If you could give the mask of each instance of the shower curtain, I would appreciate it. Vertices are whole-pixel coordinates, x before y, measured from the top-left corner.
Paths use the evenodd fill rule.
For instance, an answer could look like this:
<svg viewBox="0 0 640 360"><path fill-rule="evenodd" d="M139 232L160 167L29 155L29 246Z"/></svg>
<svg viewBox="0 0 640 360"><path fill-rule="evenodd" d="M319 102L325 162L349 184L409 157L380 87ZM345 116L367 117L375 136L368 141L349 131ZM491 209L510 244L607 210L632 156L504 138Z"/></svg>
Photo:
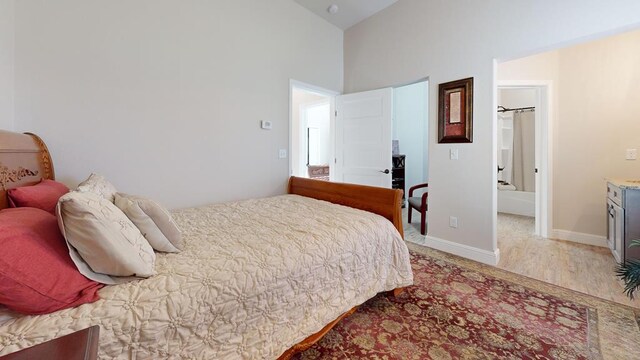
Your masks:
<svg viewBox="0 0 640 360"><path fill-rule="evenodd" d="M516 111L514 115L513 154L513 172L512 183L518 191L535 192L535 111Z"/></svg>

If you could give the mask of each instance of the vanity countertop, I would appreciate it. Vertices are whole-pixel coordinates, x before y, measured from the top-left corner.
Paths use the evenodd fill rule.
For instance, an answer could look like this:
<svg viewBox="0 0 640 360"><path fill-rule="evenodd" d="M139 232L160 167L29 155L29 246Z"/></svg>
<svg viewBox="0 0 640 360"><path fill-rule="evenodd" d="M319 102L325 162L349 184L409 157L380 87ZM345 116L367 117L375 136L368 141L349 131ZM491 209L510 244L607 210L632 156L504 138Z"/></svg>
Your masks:
<svg viewBox="0 0 640 360"><path fill-rule="evenodd" d="M632 179L610 178L606 178L607 182L612 183L612 184L621 188L632 189L640 189L640 179Z"/></svg>

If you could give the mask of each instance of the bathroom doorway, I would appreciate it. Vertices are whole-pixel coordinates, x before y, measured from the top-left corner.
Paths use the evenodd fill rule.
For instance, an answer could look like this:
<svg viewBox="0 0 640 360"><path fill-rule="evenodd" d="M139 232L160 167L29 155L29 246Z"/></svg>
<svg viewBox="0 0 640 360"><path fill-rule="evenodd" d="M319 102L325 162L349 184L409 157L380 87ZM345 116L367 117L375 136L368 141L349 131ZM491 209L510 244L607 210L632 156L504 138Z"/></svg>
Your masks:
<svg viewBox="0 0 640 360"><path fill-rule="evenodd" d="M542 237L549 237L549 181L548 120L549 116L548 103L548 96L550 84L529 82L509 83L504 82L498 85L497 132L497 143L498 183L497 208L499 220L513 222L518 231L524 231Z"/></svg>

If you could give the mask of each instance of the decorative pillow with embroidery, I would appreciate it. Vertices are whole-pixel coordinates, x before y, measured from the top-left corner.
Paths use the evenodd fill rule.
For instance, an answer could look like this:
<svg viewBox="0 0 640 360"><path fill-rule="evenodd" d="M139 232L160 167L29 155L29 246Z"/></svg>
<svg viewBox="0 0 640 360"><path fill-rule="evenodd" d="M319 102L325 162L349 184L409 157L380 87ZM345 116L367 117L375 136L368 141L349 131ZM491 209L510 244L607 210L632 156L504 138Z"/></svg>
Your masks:
<svg viewBox="0 0 640 360"><path fill-rule="evenodd" d="M150 245L135 225L112 203L95 193L74 191L61 197L58 204L57 211L59 226L67 242L71 257L81 273L88 278L101 283L110 284L124 282L132 279L122 279L114 277L149 277L154 275L155 253Z"/></svg>
<svg viewBox="0 0 640 360"><path fill-rule="evenodd" d="M108 181L102 176L98 174L92 173L89 178L78 185L76 191L86 193L84 192L88 192L96 194L104 198L113 203L115 198L116 188Z"/></svg>
<svg viewBox="0 0 640 360"><path fill-rule="evenodd" d="M150 244L155 250L163 252L179 252L182 246L182 242L181 233L170 214L167 210L155 201L143 197L130 195L122 193L116 193L115 198L115 205L126 214L126 215L139 229Z"/></svg>

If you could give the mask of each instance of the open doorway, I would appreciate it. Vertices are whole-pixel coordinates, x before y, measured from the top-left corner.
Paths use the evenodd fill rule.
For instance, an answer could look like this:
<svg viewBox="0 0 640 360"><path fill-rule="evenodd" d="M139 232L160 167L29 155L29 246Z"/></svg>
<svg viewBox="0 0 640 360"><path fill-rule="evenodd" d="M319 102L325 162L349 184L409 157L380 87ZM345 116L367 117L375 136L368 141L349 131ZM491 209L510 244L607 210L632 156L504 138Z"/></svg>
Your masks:
<svg viewBox="0 0 640 360"><path fill-rule="evenodd" d="M497 208L499 221L517 222L521 231L540 236L547 236L547 197L548 185L545 179L547 172L547 161L544 150L548 143L546 131L548 119L546 103L546 86L534 86L530 84L519 85L498 85L497 134L498 187Z"/></svg>
<svg viewBox="0 0 640 360"><path fill-rule="evenodd" d="M291 79L290 87L290 174L294 176L400 189L405 193L405 204L409 203L409 194L421 200L429 188L423 187L412 192L413 187L428 183L428 95L429 85L427 80L393 88L387 88L343 95Z"/></svg>
<svg viewBox="0 0 640 360"><path fill-rule="evenodd" d="M412 222L408 225L425 236L427 227L427 211L420 211L424 194L426 202L428 195L428 99L429 84L427 80L394 88L393 93L393 119L392 123L393 153L393 160L392 181L393 187L404 191L405 195L404 205L407 216L409 211L413 211Z"/></svg>
<svg viewBox="0 0 640 360"><path fill-rule="evenodd" d="M638 147L639 123L636 116L640 107L637 91L620 91L620 84L630 84L639 77L637 67L640 51L640 31L637 30L577 45L498 63L496 70L496 105L510 108L531 107L530 102L508 104L504 94L516 90L537 91L539 100L546 100L546 110L536 103L534 112L536 125L539 115L547 115L547 127L541 134L547 143L541 147L543 160L547 160L547 168L536 175L535 193L543 193L542 199L548 202L541 207L547 210L547 224L540 224L542 232L539 237L532 233L530 220L524 227L521 220L530 218L514 215L508 220L498 214L497 241L501 256L497 267L616 302L639 306L624 297L623 288L615 273L616 259L607 246L608 220L612 216L607 207L607 179L619 177L632 180L639 175L635 157L626 155ZM496 136L497 164L503 168L506 150L499 138L501 134L513 132L508 121L504 125L503 113L496 112ZM497 206L499 212L501 191L497 191ZM535 140L537 146L539 133L536 129ZM507 179L506 173L497 178Z"/></svg>
<svg viewBox="0 0 640 360"><path fill-rule="evenodd" d="M290 174L294 176L318 179L327 181L332 180L334 171L333 150L334 119L333 112L336 93L310 85L292 80L290 90L290 114L291 122Z"/></svg>
<svg viewBox="0 0 640 360"><path fill-rule="evenodd" d="M498 180L497 203L498 219L506 222L513 221L518 222L520 230L534 236L549 237L552 231L551 219L552 215L551 198L552 187L551 150L551 90L553 82L546 80L504 80L498 82L497 102L497 146Z"/></svg>

